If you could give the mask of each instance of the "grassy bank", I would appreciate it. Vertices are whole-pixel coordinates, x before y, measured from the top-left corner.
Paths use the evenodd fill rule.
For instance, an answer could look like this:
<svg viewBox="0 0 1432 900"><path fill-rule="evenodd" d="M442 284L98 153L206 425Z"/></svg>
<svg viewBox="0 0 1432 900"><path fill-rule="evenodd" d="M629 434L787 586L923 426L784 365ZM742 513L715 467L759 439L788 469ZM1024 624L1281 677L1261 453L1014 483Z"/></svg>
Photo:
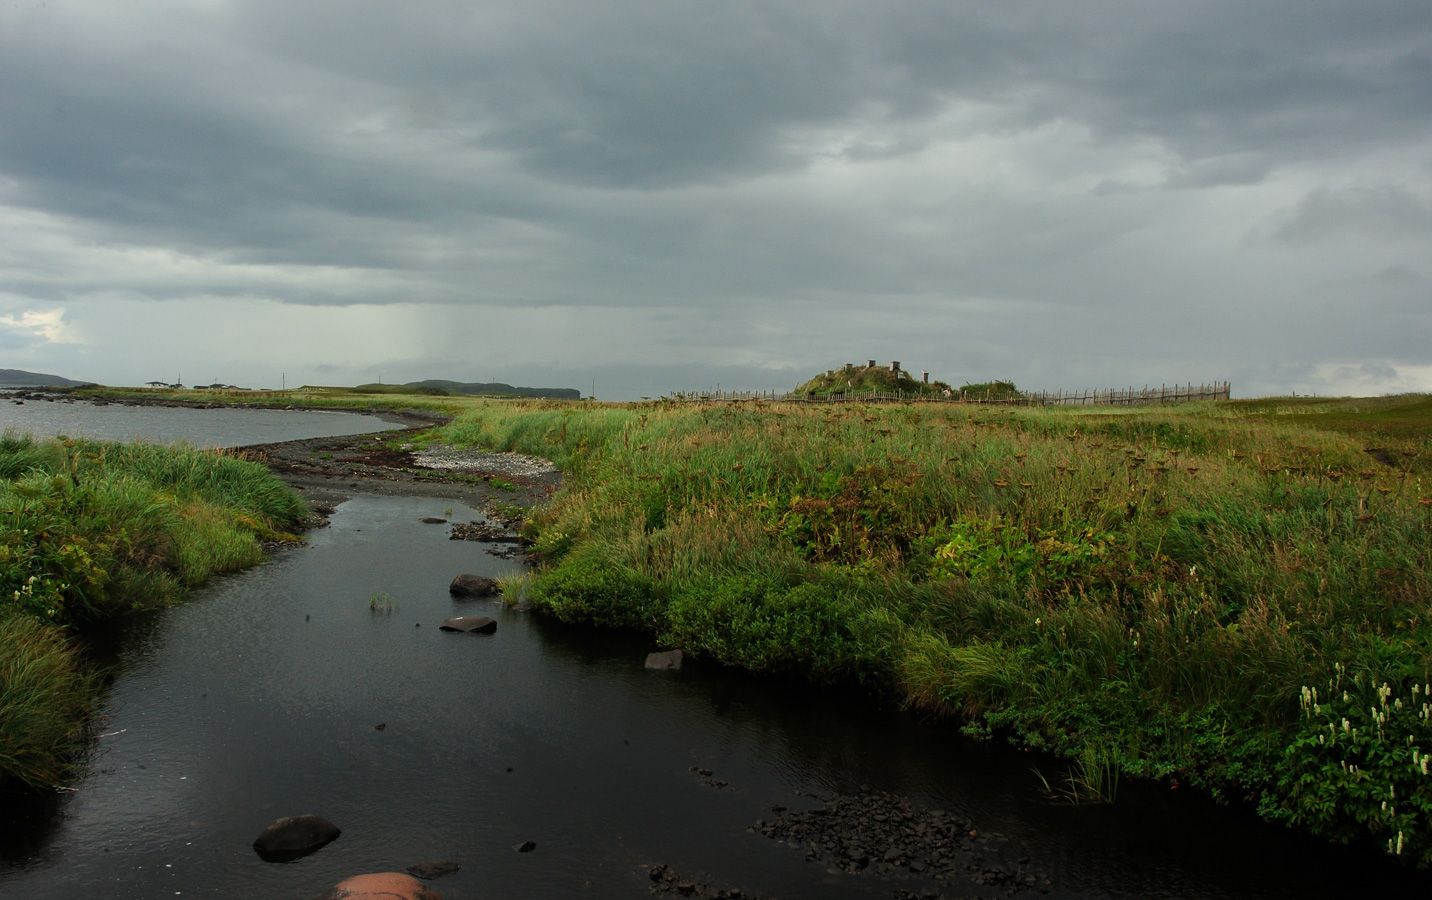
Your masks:
<svg viewBox="0 0 1432 900"><path fill-rule="evenodd" d="M76 655L65 635L89 623L128 611L171 604L209 575L252 565L262 559L261 540L286 537L307 512L301 500L260 465L224 455L179 448L77 441L39 441L7 433L0 440L0 777L39 786L60 783L83 737L83 728L95 687L94 676Z"/></svg>
<svg viewBox="0 0 1432 900"><path fill-rule="evenodd" d="M1368 408L1402 431L1378 430L1352 405L1227 404L1135 409L986 409L945 406L627 406L495 403L469 409L441 431L446 440L547 456L565 468L566 486L532 526L549 564L530 580L529 598L565 620L641 628L662 642L748 669L866 685L930 712L961 717L971 732L1062 753L1094 769L1176 780L1225 796L1250 799L1266 817L1339 841L1372 841L1401 857L1432 862L1432 705L1432 585L1432 498L1426 449L1427 399L1413 397Z"/></svg>

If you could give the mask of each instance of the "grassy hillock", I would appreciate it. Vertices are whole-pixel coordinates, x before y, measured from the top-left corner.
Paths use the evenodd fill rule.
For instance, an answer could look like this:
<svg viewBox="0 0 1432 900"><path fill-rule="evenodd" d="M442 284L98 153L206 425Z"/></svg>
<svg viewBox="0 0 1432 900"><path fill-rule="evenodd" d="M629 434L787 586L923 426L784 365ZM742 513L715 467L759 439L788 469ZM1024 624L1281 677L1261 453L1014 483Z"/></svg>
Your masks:
<svg viewBox="0 0 1432 900"><path fill-rule="evenodd" d="M1423 396L1365 404L1189 404L1181 407L1043 408L936 405L750 406L491 404L470 409L441 431L445 440L547 456L566 471L563 490L529 525L546 564L525 586L531 600L563 620L640 628L662 643L747 669L864 685L923 711L963 720L969 734L1055 751L1072 759L1071 778L1091 785L1107 772L1180 781L1216 795L1249 800L1266 817L1336 841L1371 842L1402 858L1432 863L1432 559L1431 410Z"/></svg>
<svg viewBox="0 0 1432 900"><path fill-rule="evenodd" d="M835 369L819 374L796 388L794 393L822 397L841 394L853 396L877 391L883 393L903 393L908 396L929 395L942 395L949 387L948 383L936 381L925 383L902 369L897 371L888 366L857 366L850 369Z"/></svg>
<svg viewBox="0 0 1432 900"><path fill-rule="evenodd" d="M61 440L39 441L7 433L0 440L0 778L41 786L61 783L85 737L85 725L97 680L73 647L69 634L89 623L129 611L173 603L209 575L254 564L262 558L260 539L285 539L307 512L302 500L260 465L228 456L177 447Z"/></svg>

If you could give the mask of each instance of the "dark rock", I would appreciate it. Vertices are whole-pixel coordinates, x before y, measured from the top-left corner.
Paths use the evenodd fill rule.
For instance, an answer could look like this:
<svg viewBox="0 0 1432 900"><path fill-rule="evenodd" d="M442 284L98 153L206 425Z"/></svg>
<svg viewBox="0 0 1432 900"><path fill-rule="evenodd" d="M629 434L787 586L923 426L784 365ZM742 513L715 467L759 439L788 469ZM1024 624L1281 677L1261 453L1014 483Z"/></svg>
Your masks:
<svg viewBox="0 0 1432 900"><path fill-rule="evenodd" d="M499 587L496 580L488 577L464 573L455 577L449 587L450 594L458 598L491 596L499 593Z"/></svg>
<svg viewBox="0 0 1432 900"><path fill-rule="evenodd" d="M356 876L342 881L312 900L441 900L440 896L409 875L398 873L380 873Z"/></svg>
<svg viewBox="0 0 1432 900"><path fill-rule="evenodd" d="M645 668L656 670L681 670L683 662L683 652L679 649L670 651L649 653L645 661Z"/></svg>
<svg viewBox="0 0 1432 900"><path fill-rule="evenodd" d="M529 601L524 599L519 601L511 607L513 611L524 613L531 612L536 607Z"/></svg>
<svg viewBox="0 0 1432 900"><path fill-rule="evenodd" d="M271 823L253 843L254 850L266 861L279 862L296 859L318 850L339 836L342 832L336 825L317 815L306 814L298 816L280 818Z"/></svg>
<svg viewBox="0 0 1432 900"><path fill-rule="evenodd" d="M445 524L448 520L442 517L428 516L420 517L420 522L426 524Z"/></svg>
<svg viewBox="0 0 1432 900"><path fill-rule="evenodd" d="M537 845L533 840L526 840L521 843L514 846L514 851L521 853L528 853L534 851Z"/></svg>
<svg viewBox="0 0 1432 900"><path fill-rule="evenodd" d="M460 864L449 861L424 861L407 868L408 873L420 879L431 880L455 873L460 870Z"/></svg>
<svg viewBox="0 0 1432 900"><path fill-rule="evenodd" d="M493 618L482 616L456 616L446 620L439 626L441 630L471 633L494 633L497 629L497 623Z"/></svg>

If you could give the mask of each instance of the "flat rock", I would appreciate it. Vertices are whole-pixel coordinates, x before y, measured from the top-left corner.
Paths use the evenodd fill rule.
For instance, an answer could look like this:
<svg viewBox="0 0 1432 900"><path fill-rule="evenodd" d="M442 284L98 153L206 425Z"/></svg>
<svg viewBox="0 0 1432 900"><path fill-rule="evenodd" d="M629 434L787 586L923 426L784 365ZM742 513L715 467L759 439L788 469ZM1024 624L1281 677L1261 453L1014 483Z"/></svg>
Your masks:
<svg viewBox="0 0 1432 900"><path fill-rule="evenodd" d="M460 866L457 862L445 861L424 861L407 868L408 873L420 879L431 880L455 873L460 870Z"/></svg>
<svg viewBox="0 0 1432 900"><path fill-rule="evenodd" d="M645 668L656 670L681 670L684 657L682 650L678 650L649 653L645 661Z"/></svg>
<svg viewBox="0 0 1432 900"><path fill-rule="evenodd" d="M441 900L440 896L410 875L390 872L356 876L343 880L312 900Z"/></svg>
<svg viewBox="0 0 1432 900"><path fill-rule="evenodd" d="M426 524L445 524L448 520L442 517L430 516L425 516L420 518L419 522Z"/></svg>
<svg viewBox="0 0 1432 900"><path fill-rule="evenodd" d="M446 620L439 626L441 630L471 633L495 633L497 626L496 620L485 616L456 616Z"/></svg>
<svg viewBox="0 0 1432 900"><path fill-rule="evenodd" d="M499 593L499 587L496 580L489 577L463 573L456 576L451 583L449 589L450 594L458 598L491 596Z"/></svg>
<svg viewBox="0 0 1432 900"><path fill-rule="evenodd" d="M336 825L320 816L307 814L276 819L253 842L253 849L264 859L270 861L288 861L314 852L338 837L342 832Z"/></svg>

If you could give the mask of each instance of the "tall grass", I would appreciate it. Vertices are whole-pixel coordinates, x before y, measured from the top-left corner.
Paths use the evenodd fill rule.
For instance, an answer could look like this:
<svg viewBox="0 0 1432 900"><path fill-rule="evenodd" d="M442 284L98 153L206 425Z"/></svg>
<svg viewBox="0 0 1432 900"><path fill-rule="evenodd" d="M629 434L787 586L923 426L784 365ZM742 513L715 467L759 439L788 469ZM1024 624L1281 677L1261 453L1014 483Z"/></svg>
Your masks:
<svg viewBox="0 0 1432 900"><path fill-rule="evenodd" d="M33 784L53 784L64 775L91 696L94 679L67 644L65 632L120 613L176 602L186 589L213 574L253 564L262 558L260 540L288 538L307 512L300 498L257 463L183 447L108 444L86 441L39 441L7 431L0 439L0 697L0 775Z"/></svg>
<svg viewBox="0 0 1432 900"><path fill-rule="evenodd" d="M1401 695L1432 678L1432 501L1419 466L1379 464L1361 436L1213 404L1144 409L976 409L946 406L579 406L538 402L477 405L441 431L445 440L551 457L567 472L564 490L530 524L547 566L526 587L529 598L562 618L643 628L664 642L758 671L798 671L816 679L860 681L928 711L964 718L972 734L998 735L1080 759L1095 751L1116 772L1182 780L1259 803L1264 813L1339 839L1386 839L1388 825L1353 794L1338 795L1326 817L1301 814L1311 795L1290 789L1287 775L1304 763L1300 692L1343 665L1366 685L1390 684ZM1399 823L1399 851L1432 862L1432 818Z"/></svg>
<svg viewBox="0 0 1432 900"><path fill-rule="evenodd" d="M0 773L34 787L59 784L68 773L70 764L84 744L83 724L89 712L97 681L59 629L26 616L0 613Z"/></svg>

